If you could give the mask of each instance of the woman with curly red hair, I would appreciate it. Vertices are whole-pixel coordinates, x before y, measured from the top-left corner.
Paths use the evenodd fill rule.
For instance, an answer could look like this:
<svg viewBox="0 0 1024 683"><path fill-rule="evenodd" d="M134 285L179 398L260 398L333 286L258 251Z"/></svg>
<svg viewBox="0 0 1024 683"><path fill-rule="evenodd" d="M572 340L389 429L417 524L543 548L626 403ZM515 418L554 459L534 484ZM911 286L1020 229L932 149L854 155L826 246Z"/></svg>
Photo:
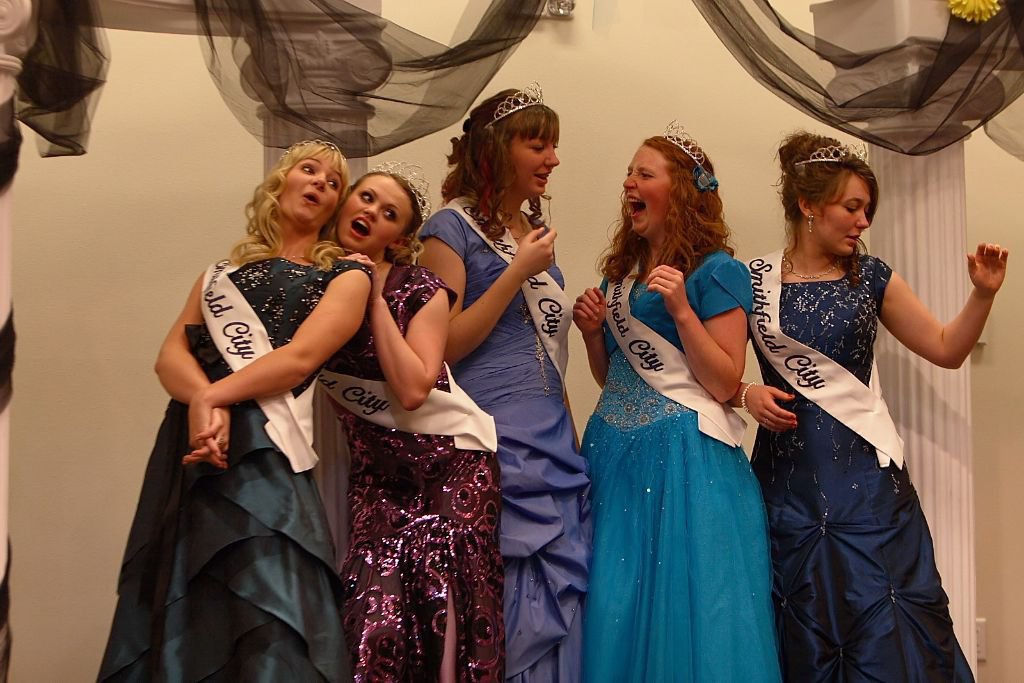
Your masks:
<svg viewBox="0 0 1024 683"><path fill-rule="evenodd" d="M744 371L746 337L745 320L751 305L750 276L742 263L733 258L713 166L699 145L674 124L664 134L646 139L631 160L623 186L622 220L602 261L603 286L586 290L576 301L573 317L584 338L593 377L604 389L582 440L582 452L590 466L594 515L594 550L588 607L584 622L584 679L588 681L778 681L779 676L772 622L771 581L766 519L758 483L740 446L744 422L723 403L734 394Z"/></svg>

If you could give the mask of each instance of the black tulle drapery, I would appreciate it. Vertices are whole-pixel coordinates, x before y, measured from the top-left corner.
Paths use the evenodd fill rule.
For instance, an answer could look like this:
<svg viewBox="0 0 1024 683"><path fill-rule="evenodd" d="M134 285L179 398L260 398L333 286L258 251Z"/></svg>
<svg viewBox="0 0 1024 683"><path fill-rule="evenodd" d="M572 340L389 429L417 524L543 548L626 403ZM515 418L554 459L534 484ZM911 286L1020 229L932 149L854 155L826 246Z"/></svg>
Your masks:
<svg viewBox="0 0 1024 683"><path fill-rule="evenodd" d="M243 126L268 147L285 147L300 138L323 137L335 140L347 155L354 157L372 156L441 129L459 120L512 52L534 27L544 7L543 0L496 0L470 3L463 16L480 16L468 37L449 48L341 0L195 0L208 67L230 109Z"/></svg>
<svg viewBox="0 0 1024 683"><path fill-rule="evenodd" d="M449 46L427 38L342 0L194 0L198 31L209 70L225 102L241 124L267 147L286 147L299 139L316 137L334 140L351 157L371 156L441 129L459 120L508 57L534 27L544 8L543 0L470 0L458 25L466 37ZM39 39L27 57L20 82L18 117L47 140L44 155L84 154L93 109L109 62L95 0L39 0Z"/></svg>
<svg viewBox="0 0 1024 683"><path fill-rule="evenodd" d="M93 0L35 0L38 31L37 40L24 58L22 71L18 78L18 91L16 101L16 117L40 136L39 146L42 156L80 155L85 152L92 117L109 63L108 50L103 31L99 28Z"/></svg>
<svg viewBox="0 0 1024 683"><path fill-rule="evenodd" d="M859 53L825 41L792 25L767 0L692 0L717 35L749 74L784 100L818 120L868 142L905 154L928 154L952 144L998 115L1024 92L1024 0L1007 0L998 14L986 22L974 24L952 17L942 41L912 38L892 47ZM1003 136L1007 142L1014 142L1013 128ZM1024 145L1024 139L1016 137L1015 145Z"/></svg>

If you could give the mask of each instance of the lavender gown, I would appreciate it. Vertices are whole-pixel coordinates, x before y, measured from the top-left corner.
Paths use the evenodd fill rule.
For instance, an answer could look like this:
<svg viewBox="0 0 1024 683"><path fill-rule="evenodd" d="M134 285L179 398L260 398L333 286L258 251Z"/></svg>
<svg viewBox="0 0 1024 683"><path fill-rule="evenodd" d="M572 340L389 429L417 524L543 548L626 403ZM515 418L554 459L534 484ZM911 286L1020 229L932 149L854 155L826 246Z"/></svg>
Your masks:
<svg viewBox="0 0 1024 683"><path fill-rule="evenodd" d="M451 369L460 386L497 421L503 507L500 525L502 554L505 566L506 678L521 683L580 680L582 635L582 608L587 587L591 542L586 464L575 448L571 419L564 405L561 379L540 343L521 292L517 294L486 339ZM469 307L489 288L507 266L454 210L445 209L432 216L421 231L421 239L438 238L462 258L466 271L465 309ZM548 271L561 286L564 282L556 265Z"/></svg>

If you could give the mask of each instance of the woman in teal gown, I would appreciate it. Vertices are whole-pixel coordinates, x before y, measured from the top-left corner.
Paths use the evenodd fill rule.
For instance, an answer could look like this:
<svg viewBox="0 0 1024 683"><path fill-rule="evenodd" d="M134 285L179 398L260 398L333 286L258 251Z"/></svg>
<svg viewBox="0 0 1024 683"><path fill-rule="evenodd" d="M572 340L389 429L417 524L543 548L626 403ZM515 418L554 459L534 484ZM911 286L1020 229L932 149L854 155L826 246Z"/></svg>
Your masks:
<svg viewBox="0 0 1024 683"><path fill-rule="evenodd" d="M273 349L233 372L216 342L219 325L206 326L201 310L203 297L201 277L161 349L156 371L171 400L149 460L118 583L119 599L98 679L102 681L318 681L350 681L340 604L343 588L334 568L334 552L324 510L307 461L293 460L294 452L282 450L268 428L268 413L254 399L293 393L299 405L326 359L355 333L363 318L371 283L365 266L335 259L344 253L332 240L341 193L347 182L347 163L336 146L315 140L293 145L254 193L247 236L231 252L232 271L225 271L240 297L216 310L250 307ZM245 319L234 311L224 320L236 330Z"/></svg>
<svg viewBox="0 0 1024 683"><path fill-rule="evenodd" d="M744 366L745 316L752 305L749 272L732 255L712 167L697 144L679 130L646 140L633 158L624 186L623 220L602 263L605 282L578 297L573 318L583 333L592 371L604 391L582 439L582 451L591 466L594 542L588 610L584 620L584 680L603 681L779 681L772 621L771 580L766 518L758 483L742 450L698 431L698 413L656 391L632 366L605 320L607 284L637 273L627 299L631 315L684 353L693 375L715 402L728 398L740 381Z"/></svg>

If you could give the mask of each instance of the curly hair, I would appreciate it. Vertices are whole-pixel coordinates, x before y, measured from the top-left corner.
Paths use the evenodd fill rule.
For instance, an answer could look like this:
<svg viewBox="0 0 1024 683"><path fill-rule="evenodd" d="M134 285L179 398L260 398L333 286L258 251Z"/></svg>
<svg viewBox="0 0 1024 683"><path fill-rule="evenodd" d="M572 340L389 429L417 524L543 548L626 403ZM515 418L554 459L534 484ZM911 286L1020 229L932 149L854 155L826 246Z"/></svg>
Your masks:
<svg viewBox="0 0 1024 683"><path fill-rule="evenodd" d="M422 250L422 244L418 238L419 230L423 223L423 218L420 212L416 194L406 179L400 175L382 171L371 171L358 179L349 189L345 197L345 202L360 185L366 179L373 176L387 177L395 181L407 196L410 204L410 220L403 230L399 246L388 246L385 250L385 260L396 265L408 265L414 263Z"/></svg>
<svg viewBox="0 0 1024 683"><path fill-rule="evenodd" d="M652 253L646 240L634 232L629 207L623 191L621 217L609 246L601 257L600 272L611 281L622 280L636 268L643 275L659 264L670 265L687 274L693 271L704 257L716 251L724 251L731 256L735 253L730 244L730 231L724 219L722 202L717 189L700 193L694 184L693 171L696 165L693 159L665 137L656 136L644 140L641 146L655 150L666 160L670 178L670 193L665 230L665 239L658 254ZM713 164L706 154L703 166L709 173L714 174Z"/></svg>
<svg viewBox="0 0 1024 683"><path fill-rule="evenodd" d="M804 131L798 131L787 136L780 146L778 152L781 174L779 182L779 192L785 215L788 249L794 248L800 238L800 227L805 217L799 205L801 199L813 204L822 205L837 201L841 196L850 175L859 176L868 186L870 202L866 210L866 216L870 224L877 209L879 194L878 182L870 166L863 160L855 156L846 155L837 162L796 164L807 159L818 149L830 146L842 146L837 139ZM868 253L865 244L858 239L854 252L849 256L838 259L839 263L849 275L849 286L854 287L860 283L860 255Z"/></svg>
<svg viewBox="0 0 1024 683"><path fill-rule="evenodd" d="M280 206L279 199L285 187L287 174L300 162L306 159L318 159L341 176L341 188L347 184L349 172L347 162L336 146L320 141L303 141L290 147L254 191L253 199L246 205L245 212L248 222L246 231L247 235L233 246L230 256L231 264L240 265L273 257L280 254L282 243L280 226L278 222ZM307 251L305 255L319 270L330 270L336 259L344 255L344 251L336 242L336 223L341 205L340 200L331 215L319 232L319 239Z"/></svg>
<svg viewBox="0 0 1024 683"><path fill-rule="evenodd" d="M466 197L472 203L474 216L482 222L481 229L491 239L496 239L504 233L503 225L513 218L502 214L501 206L507 192L515 181L515 172L507 151L515 138L534 139L557 143L559 136L559 116L545 104L530 106L493 122L495 110L507 98L519 91L510 88L491 96L473 109L463 124L463 135L451 139L452 150L447 159L450 170L442 185L441 192L445 203L457 197ZM536 226L544 223L539 198L530 198L529 203L529 222Z"/></svg>

